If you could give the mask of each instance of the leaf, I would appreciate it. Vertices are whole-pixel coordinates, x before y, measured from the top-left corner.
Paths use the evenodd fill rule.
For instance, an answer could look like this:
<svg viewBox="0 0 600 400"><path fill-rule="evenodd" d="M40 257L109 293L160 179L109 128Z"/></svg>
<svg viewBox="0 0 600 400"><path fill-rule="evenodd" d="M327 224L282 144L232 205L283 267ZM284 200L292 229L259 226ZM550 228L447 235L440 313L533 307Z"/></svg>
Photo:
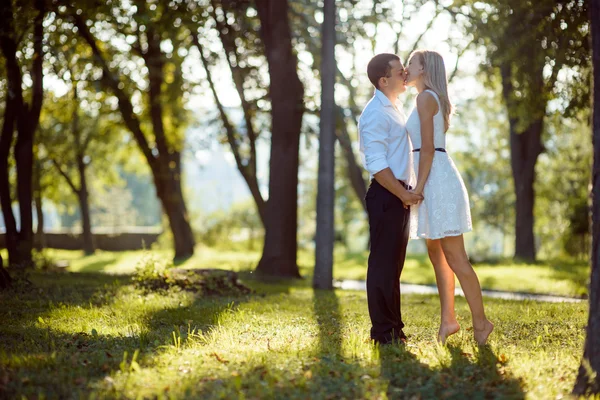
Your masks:
<svg viewBox="0 0 600 400"><path fill-rule="evenodd" d="M130 371L134 371L139 372L141 369L137 361L133 361L131 362Z"/></svg>
<svg viewBox="0 0 600 400"><path fill-rule="evenodd" d="M92 336L96 338L98 337L98 333L96 329L92 329L91 332Z"/></svg>
<svg viewBox="0 0 600 400"><path fill-rule="evenodd" d="M38 320L41 324L45 324L45 322L41 316L40 317L39 315Z"/></svg>
<svg viewBox="0 0 600 400"><path fill-rule="evenodd" d="M218 361L224 364L226 364L230 362L226 360L216 353L211 353L211 356L214 356L217 360Z"/></svg>

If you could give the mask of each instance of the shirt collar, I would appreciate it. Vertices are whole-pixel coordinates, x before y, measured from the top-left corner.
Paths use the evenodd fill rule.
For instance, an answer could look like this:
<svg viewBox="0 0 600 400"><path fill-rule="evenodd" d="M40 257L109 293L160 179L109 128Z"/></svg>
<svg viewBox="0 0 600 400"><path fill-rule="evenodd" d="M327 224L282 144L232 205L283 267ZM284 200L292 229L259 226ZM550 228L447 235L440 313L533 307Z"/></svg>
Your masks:
<svg viewBox="0 0 600 400"><path fill-rule="evenodd" d="M375 89L375 97L377 97L384 107L390 107L395 108L394 104L390 101L390 100L383 92L378 89Z"/></svg>

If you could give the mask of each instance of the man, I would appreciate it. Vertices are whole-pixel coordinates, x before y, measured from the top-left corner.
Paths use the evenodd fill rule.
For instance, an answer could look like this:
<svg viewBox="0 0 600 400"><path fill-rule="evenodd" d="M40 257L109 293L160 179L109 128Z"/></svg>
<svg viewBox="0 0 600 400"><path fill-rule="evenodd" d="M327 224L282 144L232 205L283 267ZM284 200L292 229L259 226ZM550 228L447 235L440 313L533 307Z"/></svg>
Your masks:
<svg viewBox="0 0 600 400"><path fill-rule="evenodd" d="M398 56L385 53L377 55L370 60L367 69L369 79L375 88L375 93L361 114L359 122L360 149L364 166L373 178L366 195L366 200L369 222L371 243L367 275L367 295L369 312L372 324L370 335L376 343L383 344L406 340L400 309L400 275L404 264L409 234L410 206L422 201L422 196L411 193L412 146L405 128L405 116L396 106L397 96L406 91L405 70Z"/></svg>

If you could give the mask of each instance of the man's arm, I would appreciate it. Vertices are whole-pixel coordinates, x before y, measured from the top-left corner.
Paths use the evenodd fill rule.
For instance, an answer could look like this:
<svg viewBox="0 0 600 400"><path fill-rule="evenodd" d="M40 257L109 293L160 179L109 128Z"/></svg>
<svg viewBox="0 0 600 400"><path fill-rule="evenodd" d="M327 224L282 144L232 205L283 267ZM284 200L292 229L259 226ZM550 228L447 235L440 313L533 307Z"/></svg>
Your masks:
<svg viewBox="0 0 600 400"><path fill-rule="evenodd" d="M363 144L362 150L365 158L365 167L370 174L375 178L377 182L397 197L404 203L405 207L418 203L423 197L406 190L393 174L388 164L387 157L388 144L386 140L390 129L390 122L388 117L384 113L374 110L368 114L362 116L359 126L359 131Z"/></svg>
<svg viewBox="0 0 600 400"><path fill-rule="evenodd" d="M392 172L389 167L375 174L374 177L378 183L400 199L403 203L405 207L417 204L422 200L423 200L423 196L419 194L419 195L405 189L403 185L396 179Z"/></svg>

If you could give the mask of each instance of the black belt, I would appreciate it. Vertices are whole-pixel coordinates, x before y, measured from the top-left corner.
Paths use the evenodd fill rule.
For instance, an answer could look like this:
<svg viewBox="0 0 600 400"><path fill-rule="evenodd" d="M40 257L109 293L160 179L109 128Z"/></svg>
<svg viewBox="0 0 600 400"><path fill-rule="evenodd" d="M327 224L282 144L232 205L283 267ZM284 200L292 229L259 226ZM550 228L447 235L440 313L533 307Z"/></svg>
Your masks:
<svg viewBox="0 0 600 400"><path fill-rule="evenodd" d="M443 148L435 148L435 151L444 152L444 153L447 151ZM419 148L415 149L413 149L412 152L420 152L421 149Z"/></svg>
<svg viewBox="0 0 600 400"><path fill-rule="evenodd" d="M403 181L402 180L398 180L398 181L404 188L408 190L412 190L413 188L412 186L407 184ZM372 178L371 183L371 185L375 184L383 188L383 186L374 178Z"/></svg>

